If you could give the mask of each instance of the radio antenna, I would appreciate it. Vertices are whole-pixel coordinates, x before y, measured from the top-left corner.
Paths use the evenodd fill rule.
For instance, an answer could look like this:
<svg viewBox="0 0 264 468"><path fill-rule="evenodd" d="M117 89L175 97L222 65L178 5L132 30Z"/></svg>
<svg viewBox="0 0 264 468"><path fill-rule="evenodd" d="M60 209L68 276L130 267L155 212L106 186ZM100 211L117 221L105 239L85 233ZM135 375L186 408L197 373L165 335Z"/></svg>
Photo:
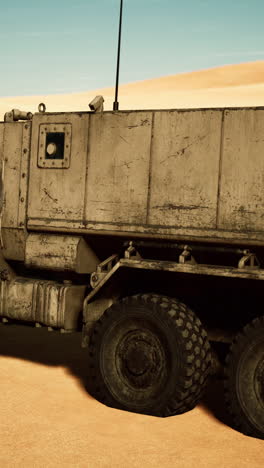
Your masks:
<svg viewBox="0 0 264 468"><path fill-rule="evenodd" d="M118 94L119 76L119 74L120 56L121 40L122 19L123 1L124 0L120 0L120 11L119 26L118 45L117 60L116 79L115 96L115 100L113 104L113 109L114 111L118 111L119 109Z"/></svg>

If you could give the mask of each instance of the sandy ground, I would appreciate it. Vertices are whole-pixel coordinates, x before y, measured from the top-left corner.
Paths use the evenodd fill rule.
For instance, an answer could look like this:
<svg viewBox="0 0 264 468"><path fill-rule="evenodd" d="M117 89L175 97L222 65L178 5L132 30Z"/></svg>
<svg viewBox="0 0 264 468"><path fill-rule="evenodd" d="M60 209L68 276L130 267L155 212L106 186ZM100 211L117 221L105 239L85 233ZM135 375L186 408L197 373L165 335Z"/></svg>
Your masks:
<svg viewBox="0 0 264 468"><path fill-rule="evenodd" d="M0 468L27 467L111 467L169 467L252 468L264 466L263 441L245 436L232 429L224 408L221 379L212 381L201 404L186 414L163 419L125 412L109 408L97 402L87 394L85 387L87 372L85 366L86 350L80 348L80 333L69 335L62 335L57 332L49 333L46 328L36 329L20 325L0 325L0 369L1 381L0 404Z"/></svg>
<svg viewBox="0 0 264 468"><path fill-rule="evenodd" d="M264 106L264 61L226 66L207 70L152 79L120 86L119 93L119 103L120 110L139 109L191 108L257 106ZM89 111L88 103L98 94L103 95L105 100L105 110L112 110L114 91L113 87L84 92L64 95L34 96L27 96L0 98L0 120L3 119L4 113L14 108L18 108L26 111L37 112L39 102L44 102L48 112L59 111Z"/></svg>
<svg viewBox="0 0 264 468"><path fill-rule="evenodd" d="M80 334L66 335L48 332L46 328L38 329L15 325L0 325L0 375L1 379L0 406L0 467L86 467L90 468L105 467L168 467L252 468L264 466L263 441L244 436L232 429L223 404L223 389L221 380L211 382L203 402L192 411L183 415L162 419L124 412L108 408L91 398L85 390L86 369L85 364L86 350L80 349ZM153 108L248 106L264 105L264 62L252 63L225 67L188 74L167 77L121 86L119 95L120 109ZM48 111L62 111L87 110L89 101L97 94L103 94L105 98L105 108L111 110L114 92L111 88L89 92L67 95L0 98L0 120L6 111L15 108L36 112L39 101L45 101Z"/></svg>

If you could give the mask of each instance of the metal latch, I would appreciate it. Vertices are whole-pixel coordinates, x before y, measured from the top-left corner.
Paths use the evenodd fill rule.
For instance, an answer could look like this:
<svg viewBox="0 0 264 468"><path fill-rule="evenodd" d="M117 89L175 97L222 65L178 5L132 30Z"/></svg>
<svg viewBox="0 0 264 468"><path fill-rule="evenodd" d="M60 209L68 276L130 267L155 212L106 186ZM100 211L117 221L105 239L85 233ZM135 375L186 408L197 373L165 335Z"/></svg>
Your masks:
<svg viewBox="0 0 264 468"><path fill-rule="evenodd" d="M260 264L255 254L246 249L246 250L243 251L243 257L239 260L238 264L238 268L241 269L246 268L248 269L249 268L253 269L260 268Z"/></svg>
<svg viewBox="0 0 264 468"><path fill-rule="evenodd" d="M134 259L141 259L141 257L140 255L133 244L133 241L130 241L128 246L124 253L124 258L129 259L133 258Z"/></svg>
<svg viewBox="0 0 264 468"><path fill-rule="evenodd" d="M115 254L111 256L102 262L98 265L95 272L91 274L90 280L90 284L93 289L98 285L101 281L112 269L119 259L119 256Z"/></svg>
<svg viewBox="0 0 264 468"><path fill-rule="evenodd" d="M183 252L180 254L179 259L179 263L182 264L197 264L196 260L195 259L191 254L192 248L185 244Z"/></svg>

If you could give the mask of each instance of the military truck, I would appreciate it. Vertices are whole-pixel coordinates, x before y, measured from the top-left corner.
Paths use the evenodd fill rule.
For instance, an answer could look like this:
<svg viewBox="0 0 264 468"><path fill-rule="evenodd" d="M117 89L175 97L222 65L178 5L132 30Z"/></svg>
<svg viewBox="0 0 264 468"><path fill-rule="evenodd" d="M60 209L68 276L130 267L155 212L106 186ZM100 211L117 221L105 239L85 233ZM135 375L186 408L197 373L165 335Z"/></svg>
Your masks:
<svg viewBox="0 0 264 468"><path fill-rule="evenodd" d="M91 393L107 405L148 415L165 416L180 414L193 408L200 399L217 356L221 363L221 343L227 343L228 353L223 357L226 401L237 428L248 435L264 439L264 317L263 313L264 191L264 108L231 108L115 111L103 111L103 97L96 97L87 112L48 113L43 102L35 115L15 109L5 114L4 122L0 123L1 190L1 290L0 315L3 323L15 320L66 332L82 330L82 345L87 348L87 374Z"/></svg>

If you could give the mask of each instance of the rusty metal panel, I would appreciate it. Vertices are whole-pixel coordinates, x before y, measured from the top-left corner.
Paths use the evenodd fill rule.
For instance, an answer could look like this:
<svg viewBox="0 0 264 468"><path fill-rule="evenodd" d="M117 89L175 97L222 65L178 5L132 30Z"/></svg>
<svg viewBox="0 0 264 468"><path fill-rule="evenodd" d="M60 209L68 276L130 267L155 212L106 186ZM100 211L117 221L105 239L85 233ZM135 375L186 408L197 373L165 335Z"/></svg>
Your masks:
<svg viewBox="0 0 264 468"><path fill-rule="evenodd" d="M184 264L175 262L155 260L148 260L140 259L136 260L130 259L120 259L120 262L116 264L115 271L120 267L128 267L139 269L168 271L173 272L213 276L229 277L245 279L264 280L264 269L256 268L241 268L220 266L216 265L196 264L192 264L188 263ZM94 295L93 290L88 296L86 300ZM98 284L97 289L98 291L100 289Z"/></svg>
<svg viewBox="0 0 264 468"><path fill-rule="evenodd" d="M189 241L264 244L263 215L261 211L263 162L261 158L263 147L261 139L263 109L240 109L236 110L208 109L202 110L144 111L91 114L36 114L33 119L32 149L29 187L28 228L38 231L57 231L63 234L88 234L92 233L141 237L179 239ZM38 138L40 128L45 122L49 125L72 124L72 139L70 169L39 168L37 162L39 145Z"/></svg>
<svg viewBox="0 0 264 468"><path fill-rule="evenodd" d="M82 311L84 297L85 295L86 286L78 286L70 284L60 284L54 281L40 280L19 277L12 281L0 281L1 294L0 299L0 315L7 318L22 320L22 321L35 322L58 328L62 328L70 330L77 329L79 316Z"/></svg>
<svg viewBox="0 0 264 468"><path fill-rule="evenodd" d="M4 124L0 122L0 244L1 248L3 246L2 231L2 224L3 204L3 194L4 196L3 187L4 167L3 156L3 152L4 132Z"/></svg>
<svg viewBox="0 0 264 468"><path fill-rule="evenodd" d="M3 151L3 147L4 133L4 123L1 123L0 121L0 164L2 168Z"/></svg>
<svg viewBox="0 0 264 468"><path fill-rule="evenodd" d="M29 267L39 268L64 271L64 270L73 271L84 274L93 272L99 262L98 259L92 250L82 237L78 236L70 236L42 234L29 234L26 241L25 258L25 264Z"/></svg>
<svg viewBox="0 0 264 468"><path fill-rule="evenodd" d="M12 260L24 260L25 241L26 233L24 230L26 215L26 208L28 181L29 152L31 124L27 123L6 123L0 127L4 128L2 154L3 154L2 169L3 182L2 185L2 202L1 231L3 251L5 258Z"/></svg>
<svg viewBox="0 0 264 468"><path fill-rule="evenodd" d="M85 220L90 221L108 223L116 223L137 224L146 222L149 175L149 166L151 139L152 112L110 113L92 115L90 127L90 147L87 174L87 190Z"/></svg>
<svg viewBox="0 0 264 468"><path fill-rule="evenodd" d="M20 198L19 193L21 156L23 127L23 123L4 123L4 137L3 160L4 165L3 168L4 175L3 190L3 195L4 201L2 221L2 226L7 227L18 227L18 218L19 202Z"/></svg>
<svg viewBox="0 0 264 468"><path fill-rule="evenodd" d="M9 260L15 260L24 261L25 255L26 232L20 228L8 228L4 227L2 230L3 252L5 258Z"/></svg>
<svg viewBox="0 0 264 468"><path fill-rule="evenodd" d="M150 197L148 219L148 224L167 226L201 228L214 228L216 223L217 196L218 190L218 175L220 151L222 112L211 110L209 111L185 111L156 112L154 118L154 125L152 149L151 180Z"/></svg>
<svg viewBox="0 0 264 468"><path fill-rule="evenodd" d="M31 156L29 190L29 194L28 215L29 219L42 219L45 224L51 222L51 220L63 220L65 224L74 220L83 220L83 215L85 188L86 166L86 162L88 139L88 128L89 114L53 114L43 114L35 114L33 118ZM70 123L72 133L70 155L71 153L70 167L60 168L52 168L38 167L38 160L39 144L38 140L40 125L47 124L65 124L65 129Z"/></svg>
<svg viewBox="0 0 264 468"><path fill-rule="evenodd" d="M31 231L55 232L76 235L95 235L111 237L111 236L133 238L156 239L169 239L180 240L185 243L195 241L205 243L215 243L220 244L224 243L238 245L264 246L264 231L232 231L228 230L203 228L197 229L173 226L149 226L130 224L118 224L91 222L86 224L86 228L73 227L68 224L58 223L52 222L52 226L46 224L42 221L30 224Z"/></svg>
<svg viewBox="0 0 264 468"><path fill-rule="evenodd" d="M21 153L20 175L19 190L19 195L18 218L18 227L25 227L26 211L27 200L28 184L29 162L30 154L30 145L31 127L31 123L28 122L23 124L22 132Z"/></svg>
<svg viewBox="0 0 264 468"><path fill-rule="evenodd" d="M218 227L222 229L249 231L264 231L264 115L264 109L238 109L238 110L225 110L223 153L221 168Z"/></svg>

